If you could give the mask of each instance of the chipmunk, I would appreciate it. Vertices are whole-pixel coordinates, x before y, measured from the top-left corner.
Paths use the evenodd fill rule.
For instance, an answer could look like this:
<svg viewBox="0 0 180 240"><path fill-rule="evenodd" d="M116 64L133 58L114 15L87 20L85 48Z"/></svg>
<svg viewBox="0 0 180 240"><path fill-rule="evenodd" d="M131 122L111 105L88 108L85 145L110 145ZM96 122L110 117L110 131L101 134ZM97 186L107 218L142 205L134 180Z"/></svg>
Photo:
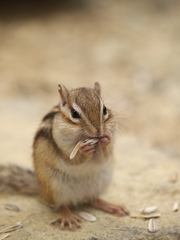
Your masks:
<svg viewBox="0 0 180 240"><path fill-rule="evenodd" d="M99 199L99 197L107 188L111 180L113 169L113 153L114 141L117 125L114 113L104 105L101 96L101 88L99 83L95 81L94 88L78 88L69 91L64 85L59 84L60 103L51 110L52 111L45 115L35 136L33 146L34 173L27 170L25 171L18 167L10 167L13 174L9 174L9 180L6 175L4 178L0 177L0 182L6 182L6 185L10 185L21 192L40 193L42 200L49 206L54 208L59 214L59 218L50 224L59 226L61 230L65 228L72 229L80 228L80 219L71 212L70 208L79 204L88 203L94 207L109 213L124 216L130 214L124 206L118 206ZM18 172L19 176L19 184L15 184L16 180L12 183L13 178ZM72 152L76 147L76 150L72 157ZM0 175L4 168L0 168Z"/></svg>

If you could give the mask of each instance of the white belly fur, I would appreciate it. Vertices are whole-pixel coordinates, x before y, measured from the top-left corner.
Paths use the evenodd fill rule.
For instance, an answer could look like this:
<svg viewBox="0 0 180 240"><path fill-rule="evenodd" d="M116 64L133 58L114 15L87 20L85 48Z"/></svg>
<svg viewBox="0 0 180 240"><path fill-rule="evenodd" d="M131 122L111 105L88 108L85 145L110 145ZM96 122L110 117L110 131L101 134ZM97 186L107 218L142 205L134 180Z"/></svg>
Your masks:
<svg viewBox="0 0 180 240"><path fill-rule="evenodd" d="M112 164L111 159L100 164L92 163L86 163L80 166L69 166L64 164L63 168L65 174L63 176L62 172L54 178L53 177L52 186L54 190L54 198L56 206L60 206L79 205L77 204L88 202L93 199L96 198L105 191L109 184L111 180L112 174ZM62 171L62 164L61 169Z"/></svg>

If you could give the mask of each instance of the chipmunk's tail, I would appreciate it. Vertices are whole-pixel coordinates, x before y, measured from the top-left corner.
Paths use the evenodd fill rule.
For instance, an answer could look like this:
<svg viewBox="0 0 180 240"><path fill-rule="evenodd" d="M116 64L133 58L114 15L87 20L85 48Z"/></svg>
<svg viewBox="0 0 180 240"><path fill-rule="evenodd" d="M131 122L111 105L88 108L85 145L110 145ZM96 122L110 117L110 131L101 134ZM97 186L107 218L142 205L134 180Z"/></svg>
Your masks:
<svg viewBox="0 0 180 240"><path fill-rule="evenodd" d="M0 165L0 193L1 191L8 192L12 192L10 191L18 192L24 194L35 194L33 195L39 194L39 187L37 179L36 179L33 171L17 166L13 165L5 166Z"/></svg>

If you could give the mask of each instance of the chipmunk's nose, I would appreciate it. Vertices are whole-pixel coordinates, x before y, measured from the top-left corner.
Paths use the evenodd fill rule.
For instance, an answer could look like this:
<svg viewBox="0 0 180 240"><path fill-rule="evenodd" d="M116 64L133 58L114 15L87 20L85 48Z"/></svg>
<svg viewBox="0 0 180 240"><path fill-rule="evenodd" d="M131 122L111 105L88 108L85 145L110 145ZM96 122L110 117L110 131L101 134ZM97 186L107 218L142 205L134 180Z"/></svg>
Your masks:
<svg viewBox="0 0 180 240"><path fill-rule="evenodd" d="M102 147L106 147L109 143L110 145L111 139L111 134L109 132L105 133L102 137L100 137L98 142Z"/></svg>
<svg viewBox="0 0 180 240"><path fill-rule="evenodd" d="M102 137L104 134L104 130L103 126L99 126L98 130L98 134L99 136L97 137Z"/></svg>

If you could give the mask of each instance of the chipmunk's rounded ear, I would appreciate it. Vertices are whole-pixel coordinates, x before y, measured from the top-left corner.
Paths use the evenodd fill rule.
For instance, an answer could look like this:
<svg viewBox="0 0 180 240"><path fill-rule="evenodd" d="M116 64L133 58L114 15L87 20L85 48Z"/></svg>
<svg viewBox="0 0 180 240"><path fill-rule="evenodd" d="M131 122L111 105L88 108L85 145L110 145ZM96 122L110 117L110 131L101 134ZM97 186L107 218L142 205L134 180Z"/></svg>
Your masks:
<svg viewBox="0 0 180 240"><path fill-rule="evenodd" d="M100 95L101 95L101 87L99 83L99 82L96 81L94 85L94 89L97 94Z"/></svg>
<svg viewBox="0 0 180 240"><path fill-rule="evenodd" d="M65 107L66 103L67 104L69 92L65 86L61 84L58 85L59 89L58 90L60 94L60 103L61 107Z"/></svg>

